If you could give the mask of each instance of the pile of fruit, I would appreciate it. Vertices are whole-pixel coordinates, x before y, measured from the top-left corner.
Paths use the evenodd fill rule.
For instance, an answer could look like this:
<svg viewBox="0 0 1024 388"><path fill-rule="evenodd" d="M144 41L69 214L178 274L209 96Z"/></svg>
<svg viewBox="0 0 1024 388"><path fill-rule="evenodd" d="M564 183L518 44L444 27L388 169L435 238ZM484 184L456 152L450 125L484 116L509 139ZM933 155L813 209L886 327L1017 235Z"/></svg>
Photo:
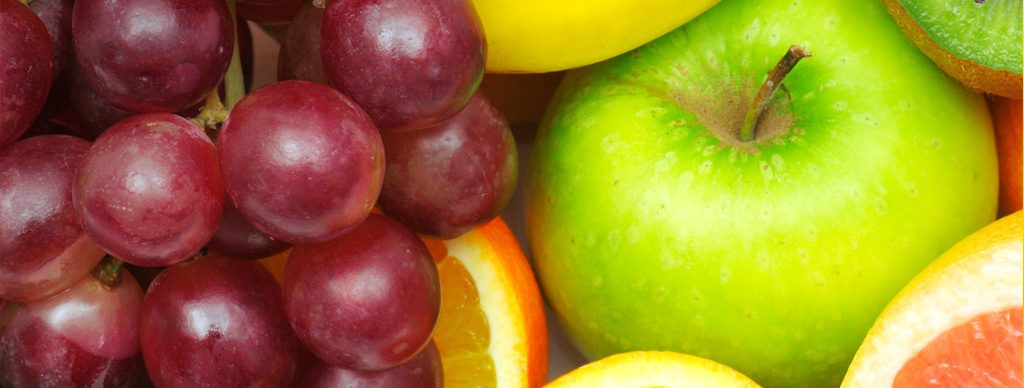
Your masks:
<svg viewBox="0 0 1024 388"><path fill-rule="evenodd" d="M1021 386L1024 217L1021 210L1022 1L844 0L601 1L491 0L0 0L0 387L413 387L554 386ZM593 362L563 376L548 376L548 337L541 292L572 341ZM280 41L277 81L252 90L254 51L250 24ZM514 201L521 155L529 155L522 203L532 263L499 215Z"/></svg>

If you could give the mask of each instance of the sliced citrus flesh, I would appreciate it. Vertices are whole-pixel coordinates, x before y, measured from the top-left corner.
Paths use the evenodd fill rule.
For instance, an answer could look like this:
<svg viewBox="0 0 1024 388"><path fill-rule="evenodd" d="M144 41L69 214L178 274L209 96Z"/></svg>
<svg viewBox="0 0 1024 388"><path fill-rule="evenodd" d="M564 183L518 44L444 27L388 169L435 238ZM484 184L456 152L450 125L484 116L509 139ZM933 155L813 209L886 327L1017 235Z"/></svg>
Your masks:
<svg viewBox="0 0 1024 388"><path fill-rule="evenodd" d="M583 366L551 382L545 388L602 387L716 387L724 388L741 387L759 387L756 383L744 375L727 366L699 357L672 352L660 351L637 351L610 356Z"/></svg>
<svg viewBox="0 0 1024 388"><path fill-rule="evenodd" d="M1024 241L1024 213L1017 212L991 224L961 241L918 275L898 294L876 321L854 359L842 386L847 387L996 386L1021 386L1022 365L1022 335L1021 310L1024 303Z"/></svg>
<svg viewBox="0 0 1024 388"><path fill-rule="evenodd" d="M279 283L283 283L284 270L289 256L292 250L291 248L274 255L257 260L266 268L267 268Z"/></svg>
<svg viewBox="0 0 1024 388"><path fill-rule="evenodd" d="M444 241L429 239L424 240L438 264L442 298L440 317L433 339L441 354L446 387L535 387L543 383L547 369L547 339L544 312L539 290L531 269L513 234L499 217L487 224L458 238Z"/></svg>

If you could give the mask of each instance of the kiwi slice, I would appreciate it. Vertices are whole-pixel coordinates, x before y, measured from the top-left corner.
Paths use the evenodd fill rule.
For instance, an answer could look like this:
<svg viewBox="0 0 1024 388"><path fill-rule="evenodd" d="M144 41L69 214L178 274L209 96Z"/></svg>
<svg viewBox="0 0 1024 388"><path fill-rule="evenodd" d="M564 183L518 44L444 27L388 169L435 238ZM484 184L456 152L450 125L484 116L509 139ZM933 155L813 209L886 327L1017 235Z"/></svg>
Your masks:
<svg viewBox="0 0 1024 388"><path fill-rule="evenodd" d="M1022 99L1022 56L1024 56L1022 26L1024 4L1019 0L882 0L908 38L947 73L973 89L1016 99Z"/></svg>

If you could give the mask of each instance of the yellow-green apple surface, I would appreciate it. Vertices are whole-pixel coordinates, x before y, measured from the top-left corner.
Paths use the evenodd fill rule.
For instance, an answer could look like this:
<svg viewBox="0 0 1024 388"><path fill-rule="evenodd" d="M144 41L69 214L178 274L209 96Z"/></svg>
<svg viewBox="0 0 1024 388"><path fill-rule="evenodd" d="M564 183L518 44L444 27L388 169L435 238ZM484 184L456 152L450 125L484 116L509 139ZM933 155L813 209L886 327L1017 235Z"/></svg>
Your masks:
<svg viewBox="0 0 1024 388"><path fill-rule="evenodd" d="M631 350L670 350L698 355L730 365L766 386L836 386L865 334L883 307L912 277L952 244L995 219L997 196L997 165L990 118L983 99L947 76L905 39L880 2L836 0L726 0L692 22L645 46L608 61L570 72L560 87L539 132L527 183L527 221L532 251L545 294L575 343L591 359ZM795 65L752 122L752 140L741 140L741 130L768 75L793 44L813 54Z"/></svg>

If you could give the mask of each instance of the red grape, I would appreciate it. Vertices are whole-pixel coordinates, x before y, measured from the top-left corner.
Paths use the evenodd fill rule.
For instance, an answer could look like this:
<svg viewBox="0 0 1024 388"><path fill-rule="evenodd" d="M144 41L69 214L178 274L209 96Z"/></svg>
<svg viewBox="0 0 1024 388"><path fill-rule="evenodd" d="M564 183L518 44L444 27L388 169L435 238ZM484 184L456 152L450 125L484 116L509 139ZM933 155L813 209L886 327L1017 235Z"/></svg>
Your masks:
<svg viewBox="0 0 1024 388"><path fill-rule="evenodd" d="M72 204L72 188L75 171L81 164L89 147L89 142L78 138L60 135L43 135L22 140L0 150L0 249L0 298L22 301L37 300L66 289L87 274L103 256L104 252L84 234Z"/></svg>
<svg viewBox="0 0 1024 388"><path fill-rule="evenodd" d="M257 229L248 222L241 213L230 201L226 201L217 229L207 244L208 249L236 259L257 259L267 257L282 252L291 246L284 242L275 240Z"/></svg>
<svg viewBox="0 0 1024 388"><path fill-rule="evenodd" d="M327 83L322 64L320 38L321 26L324 10L308 2L301 8L288 28L281 43L278 61L278 80L305 80L325 84Z"/></svg>
<svg viewBox="0 0 1024 388"><path fill-rule="evenodd" d="M0 146L14 142L27 130L45 103L53 78L53 53L48 33L43 23L27 6L16 0L0 0L0 66L0 130Z"/></svg>
<svg viewBox="0 0 1024 388"><path fill-rule="evenodd" d="M108 102L94 92L79 70L76 68L69 71L70 84L68 94L69 103L78 116L83 130L87 135L94 139L100 135L108 128L119 121L138 113L119 108Z"/></svg>
<svg viewBox="0 0 1024 388"><path fill-rule="evenodd" d="M311 352L328 363L350 369L379 370L394 367L414 357L428 342L437 320L440 307L439 279L436 267L427 248L417 236L397 222L379 214L371 214L364 222L330 242L296 246L288 258L283 281L283 292L285 308L295 333Z"/></svg>
<svg viewBox="0 0 1024 388"><path fill-rule="evenodd" d="M75 207L85 230L97 243L114 256L133 264L145 266L165 266L185 260L202 248L214 232L223 207L224 191L216 150L212 142L192 123L175 115L163 113L149 113L130 117L114 125L101 135L92 146L77 176L73 194Z"/></svg>
<svg viewBox="0 0 1024 388"><path fill-rule="evenodd" d="M396 367L380 371L370 371L350 370L328 364L318 359L313 359L302 369L293 386L305 388L332 388L336 387L355 388L379 388L392 387L415 388L434 388L443 386L443 373L440 355L434 343L430 342L420 353L408 361Z"/></svg>
<svg viewBox="0 0 1024 388"><path fill-rule="evenodd" d="M193 261L172 266L160 273L150 286L143 305L140 332L142 352L149 375L157 387L286 386L294 376L299 346L287 323L282 309L280 288L270 273L259 262L231 259L214 255L208 255Z"/></svg>
<svg viewBox="0 0 1024 388"><path fill-rule="evenodd" d="M433 128L415 131L394 131L383 134L387 158L385 179L379 201L382 210L417 232L441 238L454 238L490 220L499 214L509 202L515 190L518 167L515 141L507 123L501 114L481 93L477 93L465 108L453 118Z"/></svg>
<svg viewBox="0 0 1024 388"><path fill-rule="evenodd" d="M383 179L384 152L379 133L369 117L357 106L342 94L326 86L304 81L282 81L260 89L242 99L232 110L222 128L218 141L226 188L234 203L251 223L273 238L291 243L309 243L329 240L364 219L375 204Z"/></svg>
<svg viewBox="0 0 1024 388"><path fill-rule="evenodd" d="M71 27L71 16L74 3L73 0L33 0L28 5L37 15L43 23L50 38L53 55L53 90L50 97L59 89L65 90L66 79L64 75L68 67L73 66L73 55Z"/></svg>
<svg viewBox="0 0 1024 388"><path fill-rule="evenodd" d="M233 46L233 24L224 0L77 0L73 11L74 48L80 68L96 93L120 108L138 112L176 112L198 102L217 86L228 66Z"/></svg>
<svg viewBox="0 0 1024 388"><path fill-rule="evenodd" d="M24 304L9 302L0 313L0 387L135 387L144 372L139 347L139 317L143 296L142 290L130 274L122 271L120 282L111 288L91 276L86 276L67 291L49 298Z"/></svg>
<svg viewBox="0 0 1024 388"><path fill-rule="evenodd" d="M479 20L469 0L348 0L329 2L322 20L322 57L325 74L332 84L363 107L382 129L416 129L431 126L456 114L468 102L480 83L484 69L486 46Z"/></svg>

